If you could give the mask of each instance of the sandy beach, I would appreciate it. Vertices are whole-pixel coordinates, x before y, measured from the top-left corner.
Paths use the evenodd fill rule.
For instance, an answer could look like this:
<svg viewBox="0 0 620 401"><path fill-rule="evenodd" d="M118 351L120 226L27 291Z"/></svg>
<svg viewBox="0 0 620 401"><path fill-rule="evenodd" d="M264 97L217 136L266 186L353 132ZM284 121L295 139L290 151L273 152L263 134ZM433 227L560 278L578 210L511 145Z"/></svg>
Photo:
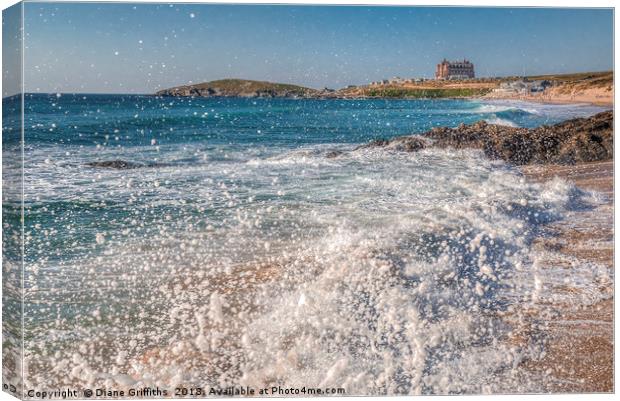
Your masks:
<svg viewBox="0 0 620 401"><path fill-rule="evenodd" d="M614 93L613 86L610 88L593 88L577 91L571 91L567 92L559 88L552 88L548 89L544 92L538 93L531 93L526 95L520 94L509 94L492 92L480 98L483 99L521 100L522 101L553 104L567 104L584 103L596 105L613 107Z"/></svg>
<svg viewBox="0 0 620 401"><path fill-rule="evenodd" d="M512 81L512 83L532 84L537 82L551 84L542 91L511 89L509 80L507 86L496 88L482 97L488 99L505 99L554 104L567 104L586 103L613 108L614 98L614 91L613 72L601 72L599 73L583 73L559 75L550 75L534 77L529 77L527 81Z"/></svg>
<svg viewBox="0 0 620 401"><path fill-rule="evenodd" d="M609 297L605 300L591 304L574 305L566 304L554 304L542 305L533 311L532 321L545 322L538 326L538 335L545 338L545 355L541 360L523 362L526 368L535 372L543 372L548 375L554 392L613 392L613 279L599 283L599 292ZM526 166L521 169L530 180L545 181L558 177L573 182L580 190L593 191L601 195L601 203L594 209L577 211L563 220L548 227L548 236L536 240L536 246L552 250L581 264L604 265L613 271L613 161L579 163L573 166L548 165L544 166ZM560 292L567 290L558 286L551 291ZM548 267L553 267L554 261L550 259Z"/></svg>

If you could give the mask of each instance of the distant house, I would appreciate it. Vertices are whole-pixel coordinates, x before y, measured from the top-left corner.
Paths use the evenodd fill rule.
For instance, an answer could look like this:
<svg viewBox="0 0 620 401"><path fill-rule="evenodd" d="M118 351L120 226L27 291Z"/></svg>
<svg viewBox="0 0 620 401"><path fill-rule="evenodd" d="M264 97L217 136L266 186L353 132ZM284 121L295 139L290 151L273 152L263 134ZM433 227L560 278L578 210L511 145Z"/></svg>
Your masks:
<svg viewBox="0 0 620 401"><path fill-rule="evenodd" d="M540 93L546 91L544 90L553 85L549 80L539 80L531 81L527 79L517 79L519 80L508 81L500 83L500 87L494 90L494 92L499 93L516 93L524 95L530 93Z"/></svg>
<svg viewBox="0 0 620 401"><path fill-rule="evenodd" d="M547 80L537 80L539 81L534 81L531 83L530 92L544 92L544 90L548 87L552 86L551 82Z"/></svg>
<svg viewBox="0 0 620 401"><path fill-rule="evenodd" d="M449 61L445 59L441 63L437 64L436 69L435 77L439 80L460 79L470 79L475 78L474 64L469 61L465 59L461 61Z"/></svg>
<svg viewBox="0 0 620 401"><path fill-rule="evenodd" d="M401 84L405 83L405 79L398 77L394 77L389 80L390 85L391 84Z"/></svg>

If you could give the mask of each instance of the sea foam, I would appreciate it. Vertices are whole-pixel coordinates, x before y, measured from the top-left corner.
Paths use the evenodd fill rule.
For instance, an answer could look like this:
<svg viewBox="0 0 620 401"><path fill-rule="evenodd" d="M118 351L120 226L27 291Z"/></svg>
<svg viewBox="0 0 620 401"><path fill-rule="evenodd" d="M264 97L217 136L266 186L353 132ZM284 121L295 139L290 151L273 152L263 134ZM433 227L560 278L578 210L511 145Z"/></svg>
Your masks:
<svg viewBox="0 0 620 401"><path fill-rule="evenodd" d="M541 348L518 346L507 340L516 328L500 316L514 316L546 295L544 288L555 280L555 273L538 268L537 260L545 256L531 246L542 225L561 218L578 196L571 185L558 180L545 184L527 183L518 172L499 162L487 161L474 151L425 150L411 155L368 148L328 160L322 151L295 151L284 157L228 167L237 184L222 179L222 170L193 170L197 177L185 183L186 190L202 191L201 202L192 201L178 209L174 219L167 219L166 206L174 170L146 170L133 175L131 188L107 180L110 190L123 191L136 199L135 210L146 201L147 221L127 216L125 236L109 236L104 243L94 231L94 243L106 249L96 256L78 257L55 268L52 259L42 268L74 271L76 284L96 285L102 297L121 300L129 292L135 301L131 304L92 309L83 323L84 329L99 327L101 319L122 322L124 328L113 343L110 337L121 327L111 328L107 336L92 337L94 332L65 346L48 363L72 367L72 379L89 386L111 380L118 386L125 382L108 378L127 374L133 386L215 385L342 387L349 394L431 394L524 391L540 388L519 369L519 360L540 357ZM593 279L587 268L571 270L571 281L586 289ZM89 344L105 345L111 354L103 369L90 351ZM87 301L82 307L87 312L97 297L78 292L72 298ZM64 335L49 333L37 338L41 346ZM41 373L30 377L32 384L50 379ZM154 199L164 209L152 216ZM70 321L60 316L56 326L63 327ZM200 189L206 181L218 191ZM155 180L165 183L159 186L146 185ZM31 354L27 359L46 364Z"/></svg>

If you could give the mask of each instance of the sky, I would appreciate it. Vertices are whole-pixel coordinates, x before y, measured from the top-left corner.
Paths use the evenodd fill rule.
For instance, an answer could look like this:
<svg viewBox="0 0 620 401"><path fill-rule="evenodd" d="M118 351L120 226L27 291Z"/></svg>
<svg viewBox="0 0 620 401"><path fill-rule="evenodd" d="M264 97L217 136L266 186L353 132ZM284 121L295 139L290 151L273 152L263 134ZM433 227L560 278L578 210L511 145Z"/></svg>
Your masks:
<svg viewBox="0 0 620 401"><path fill-rule="evenodd" d="M336 88L394 77L433 77L436 64L443 59L468 59L474 62L477 76L500 76L611 70L613 66L613 13L611 9L489 8L459 8L319 6L202 5L194 4L34 3L25 3L24 83L26 92L151 93L167 87L226 78L241 78L298 84L315 88Z"/></svg>

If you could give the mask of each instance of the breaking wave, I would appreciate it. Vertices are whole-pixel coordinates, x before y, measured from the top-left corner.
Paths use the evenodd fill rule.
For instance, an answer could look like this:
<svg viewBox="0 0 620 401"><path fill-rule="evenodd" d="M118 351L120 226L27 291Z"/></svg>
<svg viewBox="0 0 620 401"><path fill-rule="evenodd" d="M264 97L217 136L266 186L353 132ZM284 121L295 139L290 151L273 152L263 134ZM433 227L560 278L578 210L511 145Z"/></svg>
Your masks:
<svg viewBox="0 0 620 401"><path fill-rule="evenodd" d="M36 264L33 275L46 270L72 272L71 276L47 274L54 287L65 289L53 296L30 286L28 296L69 297L76 305L39 329L28 357L32 383L79 383L82 387L209 386L249 385L257 388L278 385L297 387L343 387L348 394L430 394L532 391L542 386L519 369L520 360L540 357L542 349L513 342L523 307L542 295L545 281L553 279L535 271L537 252L530 245L543 224L558 219L580 198L572 185L559 180L544 185L527 183L517 172L498 162L487 161L473 151L426 150L410 155L370 149L327 160L321 147L287 153L277 159L256 159L244 164L224 164L209 171L191 170L192 179L183 180L183 192L199 195L171 209L165 199L176 199L173 186L182 178L175 169L131 170L131 179L126 172L109 172L108 194L134 201L127 215L108 215L125 230L110 236L101 225L92 233L97 251L55 264L53 257ZM576 286L586 286L593 281L580 279L581 271L576 268L569 279ZM45 354L45 343L62 344L54 355ZM82 331L76 332L70 322L79 317Z"/></svg>
<svg viewBox="0 0 620 401"><path fill-rule="evenodd" d="M491 103L460 100L393 100L170 99L123 95L28 95L24 180L25 204L24 384L26 388L100 388L268 386L343 387L349 395L392 394L429 394L542 391L547 388L546 377L523 370L521 361L535 359L545 352L540 340L523 332L531 323L528 308L547 299L551 287L571 288L555 301L580 305L595 302L600 293L591 287L607 279L607 269L561 260L572 268L561 272L539 268L550 252L531 245L548 223L564 218L568 211L598 202L561 179L542 184L526 182L518 171L476 152L427 149L412 154L376 148L352 149L368 141L494 118L526 127L562 119L566 115L587 115L592 109ZM20 222L21 203L4 202L5 221ZM6 166L22 162L13 142L13 159ZM20 368L7 353L6 366Z"/></svg>

